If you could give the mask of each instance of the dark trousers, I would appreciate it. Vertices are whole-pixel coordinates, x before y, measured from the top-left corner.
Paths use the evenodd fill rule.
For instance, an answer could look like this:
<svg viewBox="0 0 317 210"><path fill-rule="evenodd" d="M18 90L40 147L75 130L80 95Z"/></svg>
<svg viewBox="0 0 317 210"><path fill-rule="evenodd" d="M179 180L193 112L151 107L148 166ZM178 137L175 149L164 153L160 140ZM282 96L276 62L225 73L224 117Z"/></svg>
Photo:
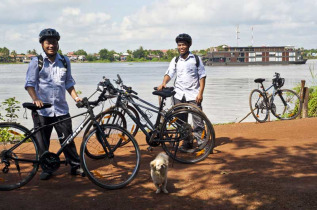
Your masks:
<svg viewBox="0 0 317 210"><path fill-rule="evenodd" d="M35 134L39 148L39 153L41 156L44 152L49 150L50 143L50 139L53 127L54 127L58 135L59 140L61 145L65 140L66 140L68 136L72 134L72 123L71 119L68 119L68 120L58 123L53 126L49 126L42 129L38 132ZM61 116L55 117L46 117L39 115L36 111L32 111L32 118L34 123L34 127L37 127L46 125L60 121L69 117L71 116L69 114ZM79 156L77 152L76 147L74 142L72 142L66 146L63 151L64 154L67 161L71 166L72 167L76 167L80 165L80 161Z"/></svg>
<svg viewBox="0 0 317 210"><path fill-rule="evenodd" d="M204 123L202 119L196 115L193 115L193 120L192 118L193 124L193 133L197 140L198 138L200 142L200 137L204 129ZM201 102L199 105L195 100L187 101L184 95L182 99L183 100L181 100L174 98L174 103L175 105L181 103L187 103L192 104L197 106L202 110ZM188 122L188 114L182 114L178 116L180 119L186 122Z"/></svg>

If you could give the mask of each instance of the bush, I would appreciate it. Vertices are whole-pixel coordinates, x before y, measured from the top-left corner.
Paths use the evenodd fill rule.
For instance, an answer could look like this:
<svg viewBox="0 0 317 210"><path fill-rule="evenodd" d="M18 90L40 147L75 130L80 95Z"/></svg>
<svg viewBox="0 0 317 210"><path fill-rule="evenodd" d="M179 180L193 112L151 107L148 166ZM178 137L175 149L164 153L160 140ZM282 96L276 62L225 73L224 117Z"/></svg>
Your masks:
<svg viewBox="0 0 317 210"><path fill-rule="evenodd" d="M16 113L20 110L20 106L17 104L20 104L20 102L14 99L16 98L14 97L6 99L3 103L2 101L2 103L6 112L5 117L8 119L6 120L11 122L18 118L18 115Z"/></svg>
<svg viewBox="0 0 317 210"><path fill-rule="evenodd" d="M308 117L317 117L317 75L314 70L314 66L309 66L309 70L311 75L311 81L310 81L313 85L310 87L309 88L308 109ZM295 92L299 95L300 93L300 88L301 88L300 84L293 88Z"/></svg>

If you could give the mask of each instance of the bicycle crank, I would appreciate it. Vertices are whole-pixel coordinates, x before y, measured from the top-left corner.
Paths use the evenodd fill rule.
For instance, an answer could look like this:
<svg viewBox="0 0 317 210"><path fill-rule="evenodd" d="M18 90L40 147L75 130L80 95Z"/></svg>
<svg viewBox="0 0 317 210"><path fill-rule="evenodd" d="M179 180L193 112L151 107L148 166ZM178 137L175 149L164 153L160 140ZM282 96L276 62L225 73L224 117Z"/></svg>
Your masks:
<svg viewBox="0 0 317 210"><path fill-rule="evenodd" d="M60 166L60 160L59 156L54 153L52 153L47 151L43 153L40 158L40 165L44 172L45 171L49 173L52 173L56 171Z"/></svg>

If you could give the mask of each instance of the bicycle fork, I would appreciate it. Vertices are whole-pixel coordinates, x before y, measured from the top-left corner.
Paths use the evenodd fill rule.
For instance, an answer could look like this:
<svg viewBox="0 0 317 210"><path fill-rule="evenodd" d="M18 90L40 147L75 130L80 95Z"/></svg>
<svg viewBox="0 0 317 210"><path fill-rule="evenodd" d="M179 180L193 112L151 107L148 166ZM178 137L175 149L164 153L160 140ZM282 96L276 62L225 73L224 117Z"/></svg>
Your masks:
<svg viewBox="0 0 317 210"><path fill-rule="evenodd" d="M113 153L111 149L111 147L108 142L107 139L109 136L109 134L105 134L102 129L98 122L94 122L97 129L97 138L98 142L102 145L102 147L104 150L108 158L112 158L114 157ZM121 146L120 145L122 141L122 139L121 138L117 145Z"/></svg>

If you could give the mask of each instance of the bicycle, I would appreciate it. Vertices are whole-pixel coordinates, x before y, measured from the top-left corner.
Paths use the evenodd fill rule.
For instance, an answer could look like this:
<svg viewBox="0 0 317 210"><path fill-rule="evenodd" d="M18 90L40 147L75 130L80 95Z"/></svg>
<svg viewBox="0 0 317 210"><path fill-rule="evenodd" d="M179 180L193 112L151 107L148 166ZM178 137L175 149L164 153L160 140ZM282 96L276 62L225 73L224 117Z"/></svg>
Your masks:
<svg viewBox="0 0 317 210"><path fill-rule="evenodd" d="M64 148L75 139L75 138L84 128L89 123L95 125L83 139L80 150L80 155L81 165L85 173L92 182L98 186L107 189L118 189L123 187L130 183L136 176L139 170L140 164L140 152L138 144L134 138L128 131L123 128L113 124L100 124L92 110L101 103L111 97L106 95L106 89L102 90L101 92L97 100L93 101L89 101L86 97L76 104L78 108L86 108L87 111L61 121L40 127L35 127L30 130L17 123L8 122L0 123L0 191L11 190L21 187L28 183L35 175L39 168L39 166L44 170L52 173L58 169L62 163L68 164L66 160L60 160L60 156ZM38 151L38 143L35 134L46 127L51 126L72 118L78 117L85 115L85 118L70 136L62 143L60 148L57 153L46 151L40 157ZM92 159L84 152L88 149L91 153L104 155L99 159ZM24 103L23 107L34 111L38 109L33 103ZM121 143L124 141L128 141L123 147ZM44 108L50 107L50 104L45 104ZM100 87L104 83L98 83Z"/></svg>
<svg viewBox="0 0 317 210"><path fill-rule="evenodd" d="M300 113L302 108L302 104L298 95L294 91L287 89L280 89L284 85L285 79L280 77L280 73L275 73L274 77L272 80L272 84L269 88L265 89L263 83L266 80L262 78L255 79L254 82L259 84L262 90L256 89L252 90L249 97L249 104L252 114L257 121L261 123L265 122L268 118L269 114L269 111L271 111L273 115L277 118L281 120L290 120L296 118ZM273 92L269 95L267 91L272 88L273 86Z"/></svg>
<svg viewBox="0 0 317 210"><path fill-rule="evenodd" d="M117 75L118 79L114 81L119 85L120 85L121 89L114 87L107 78L106 83L107 83L106 87L111 95L116 95L117 99L115 105L106 110L98 115L97 117L101 123L112 123L125 127L127 122L126 117L129 116L133 123L131 133L135 135L135 130L139 129L146 135L146 141L149 146L148 150L161 145L164 151L173 159L182 163L195 163L204 159L210 154L214 147L215 133L212 125L205 114L196 106L189 104L179 104L174 106L167 111L163 109L167 98L172 97L175 93L172 88L166 88L161 91L154 90L153 94L161 97L162 99L158 107L138 97L136 92L130 87L124 86L121 77ZM180 143L184 143L186 141L193 143L193 148L186 151L178 152ZM156 113L157 115L154 125L149 118L150 113ZM201 123L198 127L193 125L193 118L197 118L201 119ZM102 155L89 155L93 158L102 158ZM92 125L86 127L85 133L88 133ZM144 122L146 124L142 124L139 114ZM141 108L145 109L147 111L143 111ZM88 155L91 152L86 151Z"/></svg>

